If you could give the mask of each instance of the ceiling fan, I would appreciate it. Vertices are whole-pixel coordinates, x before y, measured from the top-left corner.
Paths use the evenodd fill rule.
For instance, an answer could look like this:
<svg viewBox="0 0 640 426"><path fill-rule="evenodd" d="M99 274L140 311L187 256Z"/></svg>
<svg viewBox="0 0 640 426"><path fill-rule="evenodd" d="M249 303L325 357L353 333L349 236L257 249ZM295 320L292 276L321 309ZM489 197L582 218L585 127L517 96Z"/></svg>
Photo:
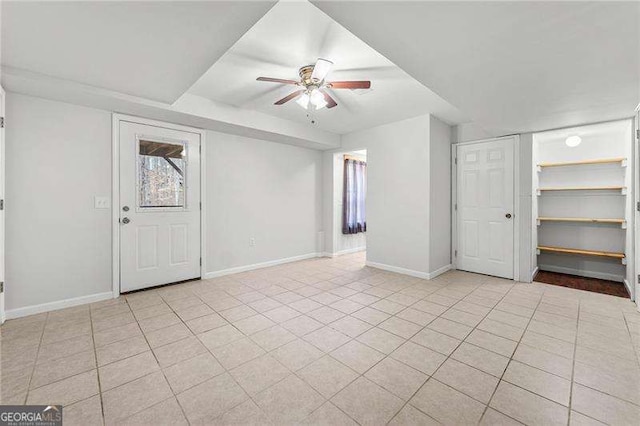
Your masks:
<svg viewBox="0 0 640 426"><path fill-rule="evenodd" d="M330 108L337 106L337 102L324 90L328 88L335 89L368 89L372 86L370 81L337 81L329 82L325 80L333 64L331 61L319 58L315 65L307 65L300 68L299 71L300 81L266 77L258 77L257 80L262 81L301 86L302 88L275 102L274 105L281 105L293 99L298 98L296 102L305 109L309 109L310 105L313 109L318 110L325 107Z"/></svg>

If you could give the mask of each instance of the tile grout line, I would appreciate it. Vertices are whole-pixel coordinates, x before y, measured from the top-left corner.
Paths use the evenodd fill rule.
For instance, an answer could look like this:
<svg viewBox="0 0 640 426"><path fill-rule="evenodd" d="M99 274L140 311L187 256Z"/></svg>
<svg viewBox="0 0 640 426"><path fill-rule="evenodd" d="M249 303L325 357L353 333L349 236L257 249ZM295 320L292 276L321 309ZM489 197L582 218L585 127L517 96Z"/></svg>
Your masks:
<svg viewBox="0 0 640 426"><path fill-rule="evenodd" d="M535 313L542 302L544 295L545 291L543 291L540 297L536 306L533 310L534 311L522 333L510 357L508 362L499 379L498 383L493 391L489 400L481 417L481 420L485 416L488 409L491 403L500 384L500 382L504 381L504 376L509 366L513 360L513 356L514 356L525 334L526 333ZM520 386L507 382L513 385L532 393L541 397L543 396L523 388ZM500 411L493 407L491 408L510 418L514 418ZM513 419L519 422L519 420Z"/></svg>
<svg viewBox="0 0 640 426"><path fill-rule="evenodd" d="M104 409L104 405L103 396L99 371L99 366L97 358L97 350L95 341L94 336L93 313L91 307L89 309L89 313L91 328L91 339L93 347L93 351L96 368L96 376L98 388L98 394L100 401L101 411L103 422L104 423L105 416ZM92 398L89 397L85 399Z"/></svg>
<svg viewBox="0 0 640 426"><path fill-rule="evenodd" d="M29 380L27 387L27 392L25 395L24 403L27 404L29 396L32 390L31 387L31 383L33 379L37 365L37 361L44 338L45 333L47 324L49 320L50 314L51 313L47 312L43 327L42 332L39 339L38 348L36 352L36 357L34 361Z"/></svg>
<svg viewBox="0 0 640 426"><path fill-rule="evenodd" d="M450 359L452 354L464 343L466 338L475 330L475 326L463 339L459 339L460 343L450 352L439 366L434 370L432 374L428 375L427 379L407 400L398 411L395 412L391 419L388 423L400 413L406 406L406 405L410 405L422 413L426 415L430 418L434 418L429 415L429 414L410 404L410 402L431 379L435 380L452 389L453 389L457 392L463 393L462 392L434 378L434 376L441 367L443 365ZM458 301L462 300L479 288L488 279L486 279L478 285L476 285L474 289L461 299ZM454 306L457 302L452 305L445 311L441 315L445 313ZM482 317L484 319L488 316L491 311L490 311ZM508 293L507 291L500 300L504 299ZM509 292L513 288L513 284L512 284ZM423 329L428 327L425 326ZM469 395L462 393L467 396ZM440 318L441 316L436 317ZM499 301L495 304L499 303ZM480 418L482 418L482 414Z"/></svg>

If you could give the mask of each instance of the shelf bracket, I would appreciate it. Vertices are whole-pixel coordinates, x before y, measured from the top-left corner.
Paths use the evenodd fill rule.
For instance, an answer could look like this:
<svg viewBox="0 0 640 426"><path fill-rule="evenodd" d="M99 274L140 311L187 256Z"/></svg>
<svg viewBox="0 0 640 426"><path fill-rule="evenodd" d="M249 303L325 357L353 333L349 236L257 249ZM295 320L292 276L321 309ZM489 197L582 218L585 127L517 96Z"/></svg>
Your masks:
<svg viewBox="0 0 640 426"><path fill-rule="evenodd" d="M627 265L627 260L626 256L622 258L621 261L622 265Z"/></svg>
<svg viewBox="0 0 640 426"><path fill-rule="evenodd" d="M541 254L541 250L540 249L536 249L536 254L539 255Z"/></svg>
<svg viewBox="0 0 640 426"><path fill-rule="evenodd" d="M536 191L537 196L541 196L541 192L538 188Z"/></svg>
<svg viewBox="0 0 640 426"><path fill-rule="evenodd" d="M541 226L541 222L540 219L537 219L536 222L537 226Z"/></svg>
<svg viewBox="0 0 640 426"><path fill-rule="evenodd" d="M627 167L627 160L626 158L622 160L621 161L621 167Z"/></svg>
<svg viewBox="0 0 640 426"><path fill-rule="evenodd" d="M621 190L621 194L624 195L628 194L627 193L627 188L625 187L624 186Z"/></svg>
<svg viewBox="0 0 640 426"><path fill-rule="evenodd" d="M621 224L621 228L623 229L627 229L627 222L625 219Z"/></svg>
<svg viewBox="0 0 640 426"><path fill-rule="evenodd" d="M542 167L539 165L537 165L536 168L537 172L542 172Z"/></svg>

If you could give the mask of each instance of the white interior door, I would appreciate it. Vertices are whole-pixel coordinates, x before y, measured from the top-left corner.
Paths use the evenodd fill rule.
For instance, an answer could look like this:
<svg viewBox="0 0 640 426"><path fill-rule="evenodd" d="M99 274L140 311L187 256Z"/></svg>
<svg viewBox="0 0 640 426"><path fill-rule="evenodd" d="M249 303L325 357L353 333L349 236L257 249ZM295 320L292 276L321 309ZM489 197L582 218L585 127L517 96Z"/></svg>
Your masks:
<svg viewBox="0 0 640 426"><path fill-rule="evenodd" d="M5 187L5 142L4 138L5 132L4 126L5 108L5 93L2 87L0 85L0 198L2 205L0 208L0 285L0 324L5 321L4 285L5 277L5 218L4 209Z"/></svg>
<svg viewBox="0 0 640 426"><path fill-rule="evenodd" d="M457 250L456 265L457 269L513 279L514 271L514 139L499 139L485 142L458 145L457 150Z"/></svg>
<svg viewBox="0 0 640 426"><path fill-rule="evenodd" d="M120 271L120 290L124 292L200 277L200 134L129 122L121 121L119 130L120 180Z"/></svg>

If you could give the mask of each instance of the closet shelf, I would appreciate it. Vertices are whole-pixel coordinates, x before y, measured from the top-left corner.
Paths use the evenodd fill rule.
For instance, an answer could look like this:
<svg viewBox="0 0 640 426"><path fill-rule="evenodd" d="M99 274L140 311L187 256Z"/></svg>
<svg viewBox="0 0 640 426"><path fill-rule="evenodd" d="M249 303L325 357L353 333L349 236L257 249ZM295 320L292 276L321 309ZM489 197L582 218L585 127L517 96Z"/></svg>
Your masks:
<svg viewBox="0 0 640 426"><path fill-rule="evenodd" d="M575 161L563 162L546 162L537 164L538 171L545 167L555 167L572 166L585 165L602 164L621 163L621 167L625 167L627 159L623 157L619 157L615 158L610 158L596 159Z"/></svg>
<svg viewBox="0 0 640 426"><path fill-rule="evenodd" d="M541 251L579 255L601 257L616 259L621 260L622 264L626 264L626 258L624 253L612 252L598 251L586 250L570 248L559 247L545 246L538 246L537 249L539 255Z"/></svg>
<svg viewBox="0 0 640 426"><path fill-rule="evenodd" d="M538 217L537 222L538 227L542 222L570 222L585 223L608 224L616 224L620 225L624 229L626 229L626 219L606 218L595 218L573 217Z"/></svg>
<svg viewBox="0 0 640 426"><path fill-rule="evenodd" d="M583 187L579 187L569 186L567 187L542 187L537 189L537 195L541 195L541 192L548 191L589 191L594 190L621 191L621 194L626 194L626 187L622 186L601 186Z"/></svg>

